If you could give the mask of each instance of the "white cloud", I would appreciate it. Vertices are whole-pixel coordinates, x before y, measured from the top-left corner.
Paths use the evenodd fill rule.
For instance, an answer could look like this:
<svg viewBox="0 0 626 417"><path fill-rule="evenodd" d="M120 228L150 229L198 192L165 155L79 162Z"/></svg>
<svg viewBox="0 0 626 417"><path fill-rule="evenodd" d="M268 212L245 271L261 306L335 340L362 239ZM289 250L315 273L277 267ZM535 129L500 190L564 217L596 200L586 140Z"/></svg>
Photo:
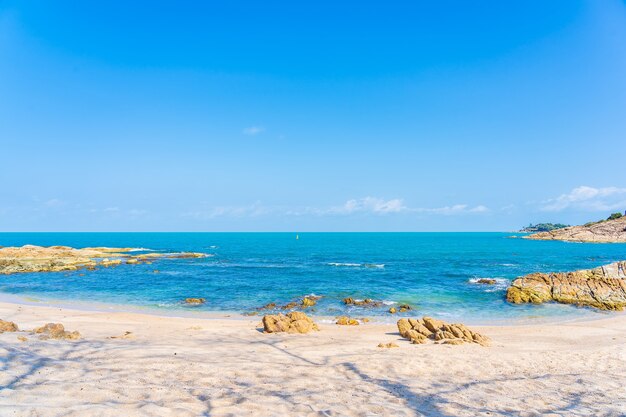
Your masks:
<svg viewBox="0 0 626 417"><path fill-rule="evenodd" d="M606 211L626 208L626 188L611 187L597 188L586 186L580 186L575 188L568 193L555 198L544 201L541 210L554 212L568 209L572 209L588 211Z"/></svg>
<svg viewBox="0 0 626 417"><path fill-rule="evenodd" d="M261 126L253 126L242 129L243 134L253 136L263 132L264 130L265 132L265 128Z"/></svg>

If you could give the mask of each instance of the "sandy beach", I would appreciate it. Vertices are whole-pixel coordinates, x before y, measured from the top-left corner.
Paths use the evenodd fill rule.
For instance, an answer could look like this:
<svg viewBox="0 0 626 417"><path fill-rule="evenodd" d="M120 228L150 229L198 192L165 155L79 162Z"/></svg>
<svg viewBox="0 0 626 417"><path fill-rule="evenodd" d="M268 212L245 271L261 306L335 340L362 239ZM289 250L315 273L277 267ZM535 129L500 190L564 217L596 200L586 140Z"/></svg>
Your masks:
<svg viewBox="0 0 626 417"><path fill-rule="evenodd" d="M0 302L0 318L17 323L22 331L51 322L62 322L68 330L77 330L83 335L80 340L41 340L28 332L0 334L0 414L4 416L320 416L511 416L622 416L626 414L626 315L618 313L605 319L533 326L471 327L492 338L491 347L468 344L457 346L435 345L413 345L400 337L395 326L370 323L355 327L320 324L321 331L308 335L265 334L260 331L260 318L210 319L164 317L132 313L93 312ZM396 342L399 348L385 349L376 347L379 343ZM24 335L28 341L17 340Z"/></svg>

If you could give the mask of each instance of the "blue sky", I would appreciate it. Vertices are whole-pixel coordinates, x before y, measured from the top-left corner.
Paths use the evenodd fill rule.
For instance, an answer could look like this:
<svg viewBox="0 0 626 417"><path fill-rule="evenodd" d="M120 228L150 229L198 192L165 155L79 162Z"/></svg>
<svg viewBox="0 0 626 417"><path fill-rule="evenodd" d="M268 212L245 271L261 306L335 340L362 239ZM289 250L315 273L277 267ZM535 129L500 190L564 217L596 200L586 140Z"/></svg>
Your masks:
<svg viewBox="0 0 626 417"><path fill-rule="evenodd" d="M32 1L0 1L0 231L474 231L510 230L537 221L586 222L626 208L626 2L617 0L504 2L500 1L316 2L120 2Z"/></svg>

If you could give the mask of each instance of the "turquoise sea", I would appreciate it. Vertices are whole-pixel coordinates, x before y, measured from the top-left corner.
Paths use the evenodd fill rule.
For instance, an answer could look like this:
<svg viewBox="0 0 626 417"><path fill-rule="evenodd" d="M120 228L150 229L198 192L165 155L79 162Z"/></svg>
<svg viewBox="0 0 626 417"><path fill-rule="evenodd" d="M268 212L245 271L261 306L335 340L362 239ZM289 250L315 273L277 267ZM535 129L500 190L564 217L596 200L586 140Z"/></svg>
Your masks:
<svg viewBox="0 0 626 417"><path fill-rule="evenodd" d="M396 320L386 312L393 303L409 303L416 309L411 315L432 315L445 319L484 324L522 323L532 321L597 316L605 313L565 305L510 305L503 299L510 280L525 274L538 271L564 271L593 267L626 258L626 244L591 244L533 241L511 237L522 235L507 233L298 233L268 233L0 233L0 246L44 245L131 247L164 252L194 251L210 254L208 258L159 260L150 265L125 265L88 271L22 274L0 276L0 296L68 305L99 306L103 303L112 304L121 309L161 311L170 314L200 314L217 311L243 313L271 302L283 304L307 294L323 295L318 305L308 310L312 315L329 316L348 313L356 317L371 316ZM349 296L355 298L369 298L385 301L386 306L375 309L345 307L340 300ZM208 303L198 307L187 307L180 301L187 297L205 297ZM477 278L496 278L499 282L494 286L475 284Z"/></svg>

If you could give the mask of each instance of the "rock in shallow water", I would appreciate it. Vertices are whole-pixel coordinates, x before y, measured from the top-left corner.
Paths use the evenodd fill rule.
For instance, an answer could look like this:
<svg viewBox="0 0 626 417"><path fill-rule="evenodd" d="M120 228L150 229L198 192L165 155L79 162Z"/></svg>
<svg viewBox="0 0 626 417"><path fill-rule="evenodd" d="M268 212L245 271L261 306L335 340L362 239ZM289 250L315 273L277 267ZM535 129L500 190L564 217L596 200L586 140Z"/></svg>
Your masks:
<svg viewBox="0 0 626 417"><path fill-rule="evenodd" d="M190 305L200 305L205 303L207 299L203 298L187 298L183 301L187 304Z"/></svg>
<svg viewBox="0 0 626 417"><path fill-rule="evenodd" d="M287 332L288 333L308 333L313 330L317 331L319 329L316 323L304 313L300 312L291 312L285 315L281 314L275 315L265 315L262 320L264 332L269 333Z"/></svg>
<svg viewBox="0 0 626 417"><path fill-rule="evenodd" d="M438 343L449 344L476 343L482 346L488 346L489 340L487 337L472 331L462 324L449 324L442 321L428 317L424 317L421 319L401 319L396 323L401 336L409 340L415 344L424 344L429 340L434 340Z"/></svg>
<svg viewBox="0 0 626 417"><path fill-rule="evenodd" d="M515 279L507 291L506 299L512 303L540 303L552 301L562 303L593 307L606 310L623 310L626 305L626 261L622 261L587 270L582 270L571 272L549 273L534 273Z"/></svg>

